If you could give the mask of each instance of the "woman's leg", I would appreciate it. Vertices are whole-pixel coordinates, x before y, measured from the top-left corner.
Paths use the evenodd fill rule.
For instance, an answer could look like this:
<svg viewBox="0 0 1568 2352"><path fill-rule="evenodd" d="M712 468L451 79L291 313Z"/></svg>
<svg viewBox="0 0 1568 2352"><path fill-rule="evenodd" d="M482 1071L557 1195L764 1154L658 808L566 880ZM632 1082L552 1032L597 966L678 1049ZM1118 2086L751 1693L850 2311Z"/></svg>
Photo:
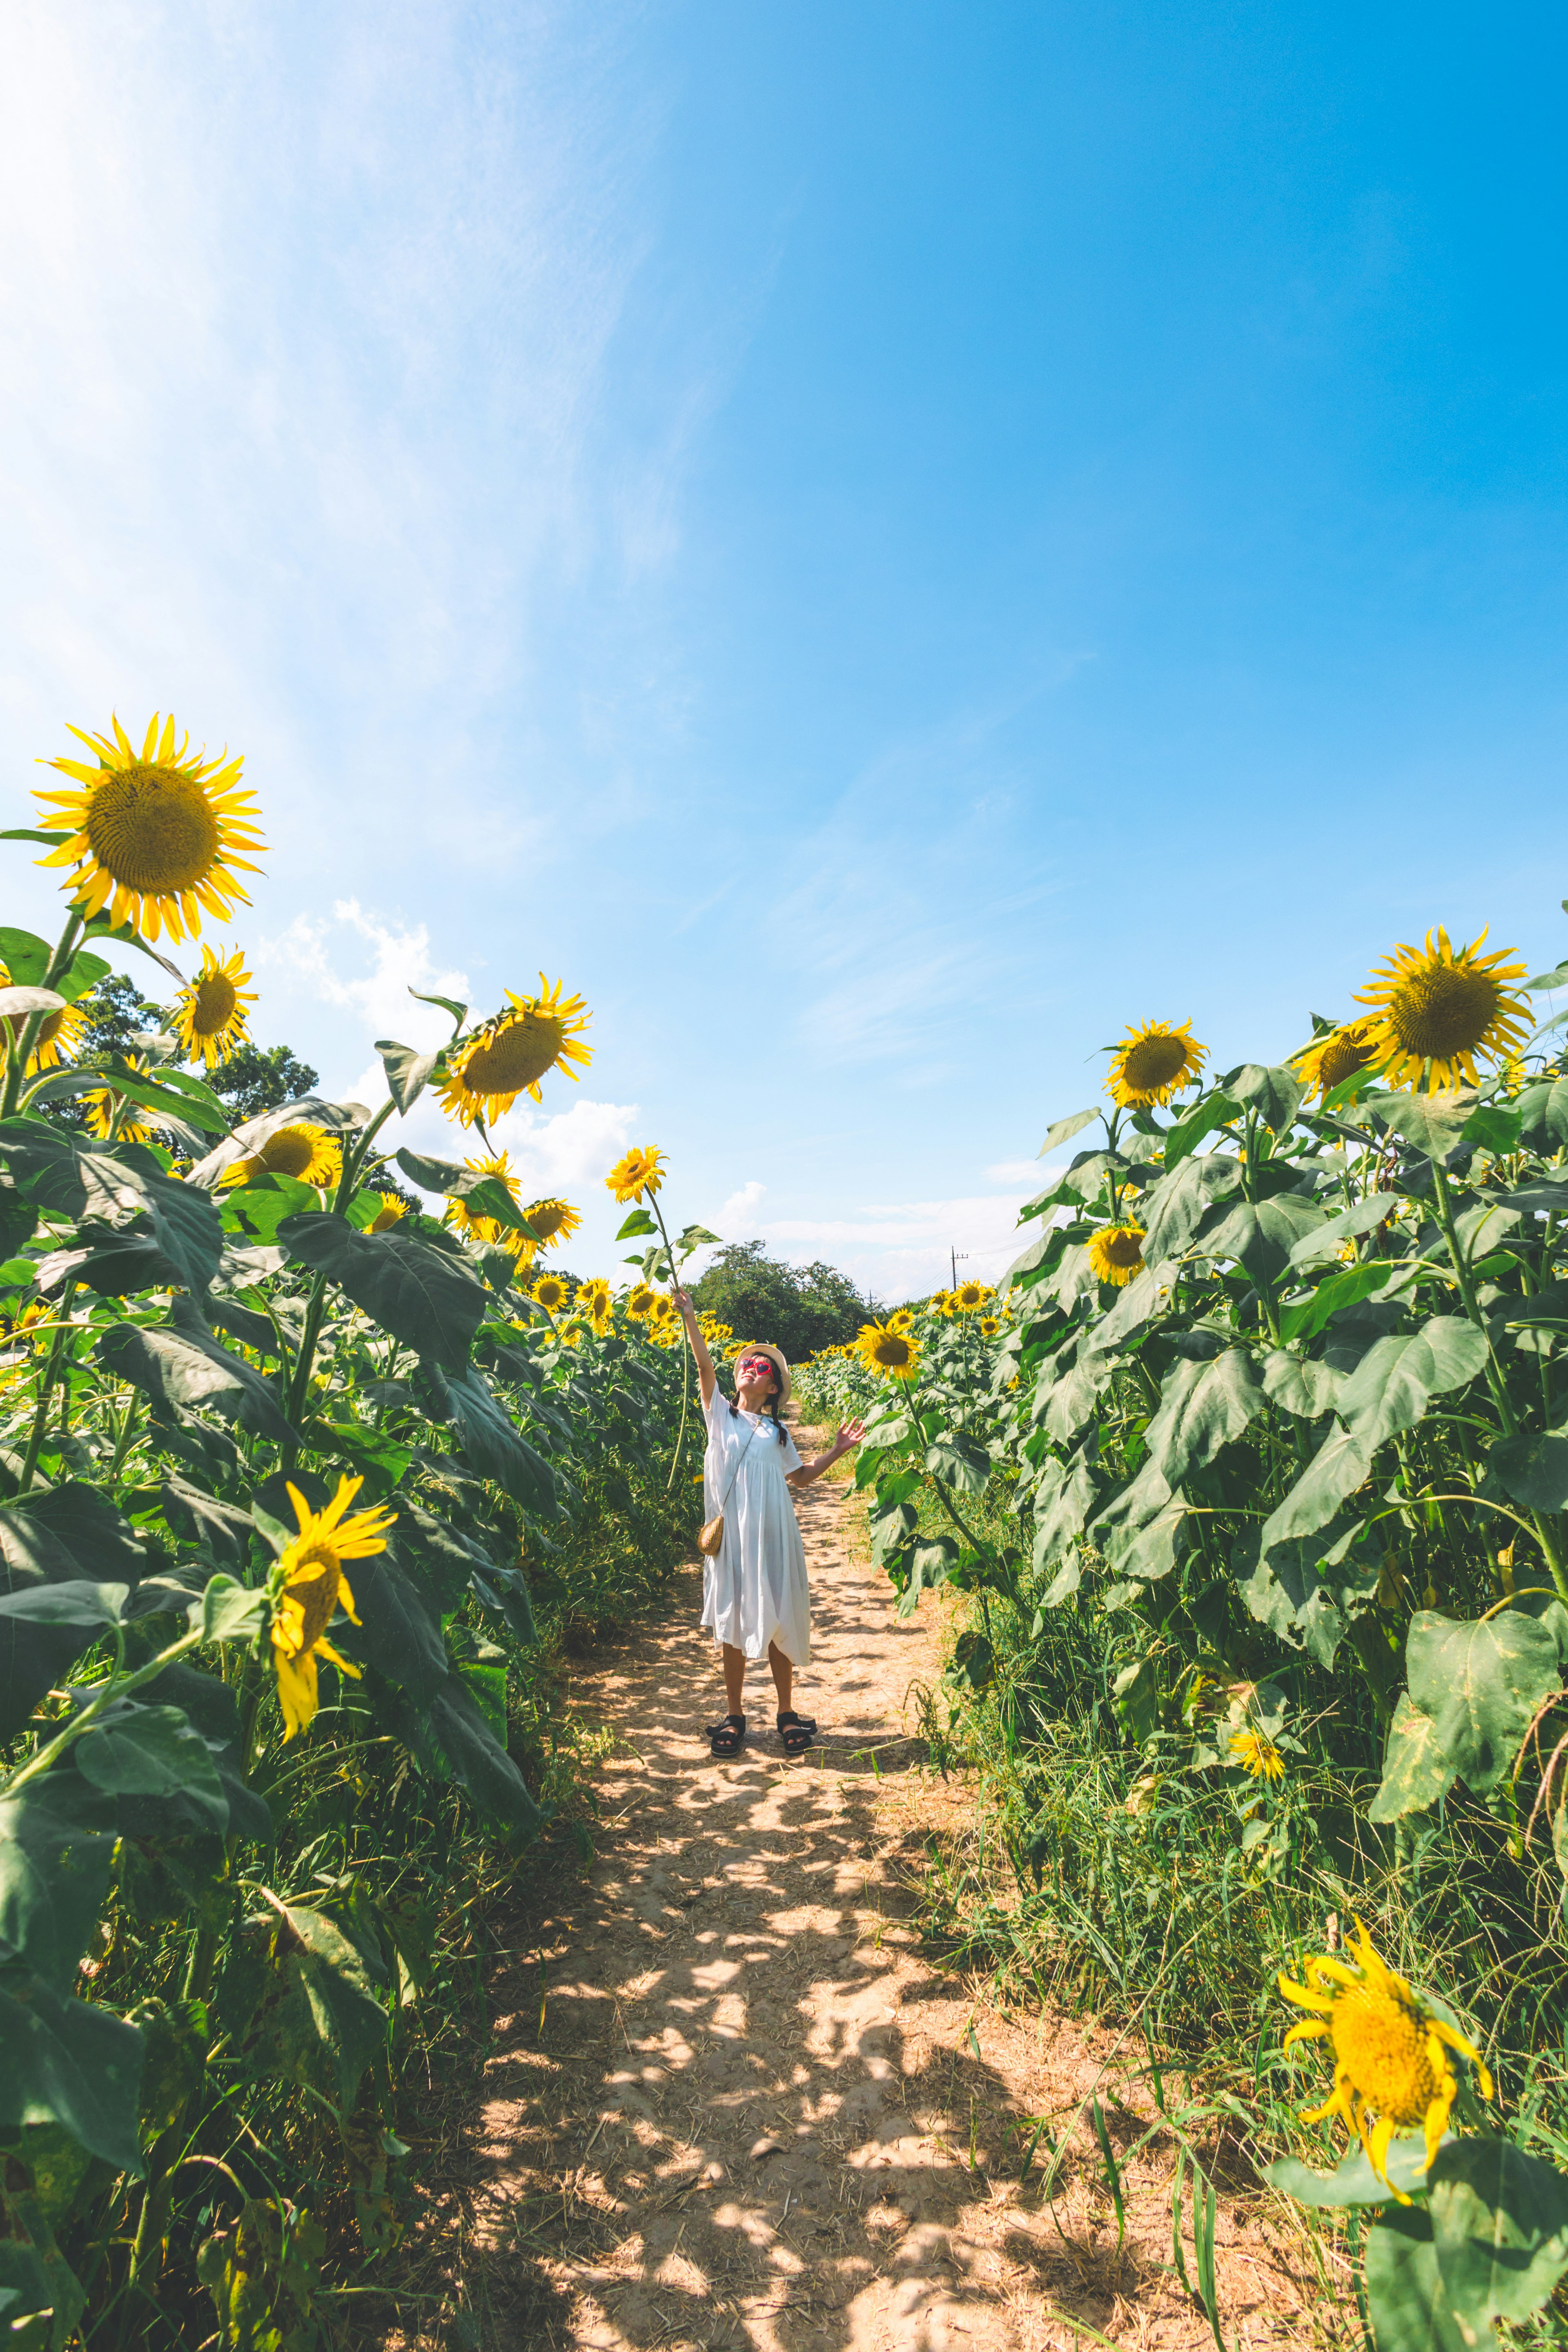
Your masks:
<svg viewBox="0 0 1568 2352"><path fill-rule="evenodd" d="M768 1657L778 1696L778 1713L783 1714L789 1712L792 1706L793 1661L774 1643L770 1643Z"/></svg>
<svg viewBox="0 0 1568 2352"><path fill-rule="evenodd" d="M740 1647L724 1643L721 1646L722 1668L729 1713L739 1715L742 1713L742 1694L745 1660L743 1652Z"/></svg>

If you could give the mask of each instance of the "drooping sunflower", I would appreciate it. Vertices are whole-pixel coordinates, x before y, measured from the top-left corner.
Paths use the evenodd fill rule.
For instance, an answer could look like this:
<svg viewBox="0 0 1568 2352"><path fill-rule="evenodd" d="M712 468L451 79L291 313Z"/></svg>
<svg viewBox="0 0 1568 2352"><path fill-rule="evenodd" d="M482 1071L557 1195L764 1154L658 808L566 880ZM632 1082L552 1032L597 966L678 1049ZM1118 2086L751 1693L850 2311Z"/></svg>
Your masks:
<svg viewBox="0 0 1568 2352"><path fill-rule="evenodd" d="M1480 955L1487 933L1456 950L1442 927L1427 933L1424 950L1401 942L1354 1000L1373 1008L1370 1056L1390 1085L1415 1087L1428 1069L1434 1090L1477 1083L1476 1057L1505 1061L1529 1036L1533 1023L1528 1001L1503 985L1523 976L1525 963L1507 961L1512 950Z"/></svg>
<svg viewBox="0 0 1568 2352"><path fill-rule="evenodd" d="M636 1202L660 1191L663 1181L664 1155L657 1149L633 1146L615 1165L605 1181L618 1203Z"/></svg>
<svg viewBox="0 0 1568 2352"><path fill-rule="evenodd" d="M139 756L115 716L112 739L68 729L97 758L97 766L64 758L45 762L77 782L78 790L37 790L52 826L69 826L72 837L37 862L73 868L64 886L89 919L109 904L111 919L154 940L164 927L174 940L200 935L202 910L227 921L235 905L249 903L235 871L258 872L251 856L266 847L250 821L256 813L255 796L239 783L243 759L205 761L179 739L172 715L161 730L154 713Z"/></svg>
<svg viewBox="0 0 1568 2352"><path fill-rule="evenodd" d="M342 1173L342 1153L340 1140L319 1124L306 1121L287 1125L276 1130L256 1151L229 1165L220 1181L228 1188L254 1183L263 1173L281 1174L322 1189L336 1187Z"/></svg>
<svg viewBox="0 0 1568 2352"><path fill-rule="evenodd" d="M210 945L204 945L202 971L180 993L174 1024L190 1061L200 1057L208 1070L228 1059L247 1032L247 1015L244 1007L258 1001L254 992L246 992L244 984L253 977L245 968L242 951L236 950L225 962Z"/></svg>
<svg viewBox="0 0 1568 2352"><path fill-rule="evenodd" d="M1091 1236L1088 1245L1089 1264L1098 1280L1117 1286L1126 1286L1144 1266L1142 1246L1143 1230L1130 1223L1101 1227Z"/></svg>
<svg viewBox="0 0 1568 2352"><path fill-rule="evenodd" d="M646 1319L652 1306L661 1295L646 1282L638 1282L632 1286L626 1302L626 1311L630 1318L638 1320Z"/></svg>
<svg viewBox="0 0 1568 2352"><path fill-rule="evenodd" d="M536 1201L523 1208L522 1214L535 1229L539 1238L537 1243L529 1243L523 1235L517 1238L531 1251L552 1246L571 1237L582 1224L581 1213L562 1199L550 1197Z"/></svg>
<svg viewBox="0 0 1568 2352"><path fill-rule="evenodd" d="M1176 1026L1155 1020L1129 1030L1113 1054L1107 1080L1107 1091L1116 1102L1130 1108L1161 1107L1195 1080L1206 1057L1206 1049L1192 1037L1190 1022Z"/></svg>
<svg viewBox="0 0 1568 2352"><path fill-rule="evenodd" d="M566 1303L569 1296L567 1285L559 1276L546 1274L539 1276L532 1286L529 1295L540 1306L553 1317Z"/></svg>
<svg viewBox="0 0 1568 2352"><path fill-rule="evenodd" d="M910 1381L917 1373L920 1351L919 1343L910 1331L895 1330L889 1325L873 1322L864 1325L854 1346L865 1367L886 1378Z"/></svg>
<svg viewBox="0 0 1568 2352"><path fill-rule="evenodd" d="M613 1317L613 1299L610 1286L604 1277L590 1277L579 1286L574 1303L576 1311L587 1318L596 1331L602 1331Z"/></svg>
<svg viewBox="0 0 1568 2352"><path fill-rule="evenodd" d="M969 1314L976 1312L989 1301L994 1293L984 1284L969 1279L951 1293L952 1303L960 1313Z"/></svg>
<svg viewBox="0 0 1568 2352"><path fill-rule="evenodd" d="M1325 1096L1358 1071L1368 1066L1373 1057L1372 1037L1375 1024L1369 1018L1364 1017L1342 1024L1289 1058L1306 1087L1309 1100Z"/></svg>
<svg viewBox="0 0 1568 2352"><path fill-rule="evenodd" d="M574 1080L580 1074L568 1064L589 1065L593 1050L581 1041L591 1018L581 996L563 997L562 981L551 986L541 972L539 995L525 998L509 990L510 1008L496 1015L458 1048L437 1089L448 1112L466 1126L495 1119L510 1108L521 1092L541 1100L541 1080L554 1067Z"/></svg>
<svg viewBox="0 0 1568 2352"><path fill-rule="evenodd" d="M84 1117L90 1134L106 1142L115 1134L115 1123L128 1099L124 1094L108 1087L87 1093L82 1098ZM122 1142L151 1142L156 1130L148 1119L128 1109L119 1127L116 1140ZM146 1065L141 1056L129 1057L129 1066L140 1075L145 1071Z"/></svg>
<svg viewBox="0 0 1568 2352"><path fill-rule="evenodd" d="M1492 2098L1492 2080L1476 2047L1422 2002L1406 1979L1386 1968L1359 1918L1355 1921L1358 1941L1353 1965L1329 1956L1314 1956L1305 1962L1305 1986L1279 1976L1279 1991L1288 2000L1320 2014L1293 2027L1284 2037L1285 2048L1303 2039L1329 2038L1336 2058L1333 2092L1321 2106L1303 2115L1302 2121L1317 2122L1337 2113L1361 2143L1376 2174L1392 2189L1385 2167L1389 2141L1395 2130L1424 2125L1428 2168L1438 2150L1458 2084L1449 2053L1458 2052L1473 2064L1481 2095ZM1410 2199L1394 2189L1399 2202Z"/></svg>
<svg viewBox="0 0 1568 2352"><path fill-rule="evenodd" d="M73 1003L46 1015L39 1027L26 1070L28 1076L51 1068L74 1055L85 1025L85 1016L79 1003ZM0 1034L5 1042L16 1040L25 1032L30 1015L0 1015ZM0 960L0 988L13 985L7 967Z"/></svg>
<svg viewBox="0 0 1568 2352"><path fill-rule="evenodd" d="M1232 1761L1256 1779L1275 1781L1284 1778L1285 1763L1281 1751L1267 1735L1247 1727L1234 1733L1227 1743Z"/></svg>
<svg viewBox="0 0 1568 2352"><path fill-rule="evenodd" d="M407 1203L395 1193L381 1191L377 1195L382 1205L367 1229L373 1235L393 1229L407 1213Z"/></svg>
<svg viewBox="0 0 1568 2352"><path fill-rule="evenodd" d="M526 1238L514 1234L513 1229L501 1227L498 1220L473 1214L465 1200L453 1195L448 1199L443 1221L483 1242L491 1242L508 1235L520 1244ZM504 1150L497 1154L467 1159L464 1166L473 1173L495 1179L501 1183L514 1205L521 1200L521 1178L511 1171L509 1152Z"/></svg>
<svg viewBox="0 0 1568 2352"><path fill-rule="evenodd" d="M270 1636L279 1697L285 1719L285 1741L307 1727L317 1710L317 1658L324 1654L343 1672L357 1678L359 1671L324 1637L339 1605L354 1623L360 1622L342 1563L384 1550L385 1530L395 1523L396 1514L378 1507L344 1517L363 1480L342 1475L335 1497L320 1512L313 1511L296 1486L287 1486L300 1530L279 1559Z"/></svg>

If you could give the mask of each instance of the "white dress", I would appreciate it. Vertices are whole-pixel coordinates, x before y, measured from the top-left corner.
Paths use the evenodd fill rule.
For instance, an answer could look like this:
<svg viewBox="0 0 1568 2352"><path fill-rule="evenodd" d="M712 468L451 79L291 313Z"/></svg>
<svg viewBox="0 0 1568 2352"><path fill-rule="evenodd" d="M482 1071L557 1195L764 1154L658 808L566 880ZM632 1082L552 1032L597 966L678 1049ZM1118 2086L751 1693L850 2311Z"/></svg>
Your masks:
<svg viewBox="0 0 1568 2352"><path fill-rule="evenodd" d="M715 1641L741 1649L748 1660L762 1661L773 1642L799 1668L810 1662L809 1590L804 1549L786 1475L802 1466L802 1458L786 1429L782 1445L771 1417L732 1411L717 1382L706 1412L708 1436L704 1462L704 1517L723 1510L724 1535L721 1551L704 1561L703 1626L711 1630Z"/></svg>

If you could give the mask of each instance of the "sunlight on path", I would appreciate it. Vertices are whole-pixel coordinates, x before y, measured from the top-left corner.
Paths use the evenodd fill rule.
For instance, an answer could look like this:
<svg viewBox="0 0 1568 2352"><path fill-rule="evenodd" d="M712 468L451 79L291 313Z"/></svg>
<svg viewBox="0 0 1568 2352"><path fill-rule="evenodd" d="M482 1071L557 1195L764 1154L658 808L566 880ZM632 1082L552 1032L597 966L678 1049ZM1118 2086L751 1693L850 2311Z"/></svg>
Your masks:
<svg viewBox="0 0 1568 2352"><path fill-rule="evenodd" d="M899 1624L886 1579L846 1549L844 1488L825 1480L799 1506L813 1586L816 1655L796 1703L821 1724L822 1744L803 1762L783 1759L766 1671L747 1677L752 1736L741 1759L715 1764L700 1733L722 1708L711 1650L699 1625L700 1569L678 1576L663 1622L574 1675L574 1704L589 1723L609 1722L618 1745L602 1770L597 1862L537 1931L536 1955L504 1986L477 2137L481 2179L471 2210L487 2276L487 2347L723 2347L723 2352L1032 2352L1089 2341L1068 2314L1121 2347L1212 2347L1209 2325L1170 2273L1169 2150L1157 2144L1127 2170L1128 2231L1121 2251L1101 2157L1077 2110L1098 2089L1118 2148L1138 2138L1144 2118L1116 2098L1114 2038L1070 2020L998 2017L958 1977L937 1974L906 1922L932 1843L962 1826L972 1793L925 1772L910 1685L938 1679L933 1623ZM1217 2250L1226 2345L1268 2348L1311 2342L1286 2241L1252 2212L1221 2211ZM1067 2150L1052 2202L1042 2202L1044 2156L1020 2183L1026 2147L1042 2114Z"/></svg>

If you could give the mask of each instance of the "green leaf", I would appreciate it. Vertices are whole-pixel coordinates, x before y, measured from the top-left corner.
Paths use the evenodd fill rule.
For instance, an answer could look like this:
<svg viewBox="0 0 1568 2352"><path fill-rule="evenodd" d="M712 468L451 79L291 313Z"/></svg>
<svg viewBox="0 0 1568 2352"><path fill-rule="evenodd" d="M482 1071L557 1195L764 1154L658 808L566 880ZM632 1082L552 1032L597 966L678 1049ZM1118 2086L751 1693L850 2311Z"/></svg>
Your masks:
<svg viewBox="0 0 1568 2352"><path fill-rule="evenodd" d="M1294 1124L1305 1094L1305 1087L1292 1071L1283 1066L1268 1066L1248 1064L1222 1080L1223 1092L1243 1110L1252 1108L1276 1136L1286 1135Z"/></svg>
<svg viewBox="0 0 1568 2352"><path fill-rule="evenodd" d="M438 1192L463 1202L474 1215L490 1219L531 1239L540 1238L518 1207L506 1185L498 1177L467 1166L417 1154L403 1147L395 1156L398 1167L421 1190Z"/></svg>
<svg viewBox="0 0 1568 2352"><path fill-rule="evenodd" d="M502 1823L517 1839L532 1840L545 1819L506 1750L497 1742L473 1696L458 1677L449 1677L426 1707L414 1716L405 1737L416 1758L428 1768L443 1771L464 1788L482 1813Z"/></svg>
<svg viewBox="0 0 1568 2352"><path fill-rule="evenodd" d="M1265 1552L1290 1538L1312 1535L1329 1523L1344 1501L1368 1476L1371 1465L1368 1450L1336 1419L1331 1425L1329 1434L1309 1465L1265 1524L1260 1534Z"/></svg>
<svg viewBox="0 0 1568 2352"><path fill-rule="evenodd" d="M1568 1509L1568 1430L1541 1434L1522 1434L1499 1441L1492 1448L1488 1463L1512 1498L1529 1509L1552 1513Z"/></svg>
<svg viewBox="0 0 1568 2352"><path fill-rule="evenodd" d="M985 1490L992 1465L985 1450L972 1441L949 1433L928 1448L924 1459L926 1471L936 1478L964 1494L977 1496Z"/></svg>
<svg viewBox="0 0 1568 2352"><path fill-rule="evenodd" d="M1205 1254L1217 1261L1236 1260L1258 1285L1276 1282L1285 1272L1297 1242L1322 1223L1322 1213L1313 1202L1294 1194L1283 1194L1254 1203L1243 1201L1205 1224L1197 1234Z"/></svg>
<svg viewBox="0 0 1568 2352"><path fill-rule="evenodd" d="M1439 2273L1430 2216L1423 2208L1391 2204L1369 2233L1364 2256L1364 2283L1377 2352L1476 2352L1482 2339L1479 2331L1454 2313Z"/></svg>
<svg viewBox="0 0 1568 2352"><path fill-rule="evenodd" d="M450 1409L467 1457L480 1475L494 1478L515 1500L542 1517L553 1517L558 1514L553 1482L549 1466L518 1430L512 1419L479 1373L470 1366L460 1373L446 1370L440 1374L442 1389Z"/></svg>
<svg viewBox="0 0 1568 2352"><path fill-rule="evenodd" d="M343 1928L320 1910L303 1905L279 1904L270 1925L276 1938L275 1969L247 2037L236 2054L247 2075L299 2081L319 2090L342 2117L352 2110L363 2071L388 2037L388 2018L372 1986L363 1954Z"/></svg>
<svg viewBox="0 0 1568 2352"><path fill-rule="evenodd" d="M204 1641L215 1643L251 1639L268 1620L268 1604L265 1588L244 1586L228 1576L220 1574L209 1580L199 1602L199 1621Z"/></svg>
<svg viewBox="0 0 1568 2352"><path fill-rule="evenodd" d="M1193 1153L1197 1143L1212 1133L1226 1128L1240 1116L1241 1105L1222 1092L1214 1093L1190 1108L1181 1119L1166 1131L1164 1141L1164 1160L1167 1170L1173 1170Z"/></svg>
<svg viewBox="0 0 1568 2352"><path fill-rule="evenodd" d="M287 1217L279 1228L278 1237L293 1256L329 1275L382 1328L433 1363L452 1370L466 1361L472 1338L487 1309L487 1291L452 1256L421 1240L393 1232L379 1235L359 1234L336 1216Z"/></svg>
<svg viewBox="0 0 1568 2352"><path fill-rule="evenodd" d="M1432 1396L1464 1386L1483 1370L1487 1358L1486 1336L1464 1317L1436 1316L1414 1334L1389 1334L1376 1341L1342 1388L1338 1402L1342 1420L1369 1457L1385 1439L1415 1424L1424 1415Z"/></svg>
<svg viewBox="0 0 1568 2352"><path fill-rule="evenodd" d="M1381 1785L1370 1809L1370 1820L1378 1824L1387 1824L1411 1813L1424 1811L1446 1795L1458 1774L1435 1720L1414 1703L1408 1691L1402 1691L1389 1731Z"/></svg>
<svg viewBox="0 0 1568 2352"><path fill-rule="evenodd" d="M1522 1139L1533 1148L1547 1153L1568 1144L1568 1076L1529 1087L1520 1098L1517 1107L1521 1114Z"/></svg>
<svg viewBox="0 0 1568 2352"><path fill-rule="evenodd" d="M657 1234L658 1229L655 1221L647 1212L639 1206L634 1209L626 1220L615 1237L617 1242L625 1239Z"/></svg>
<svg viewBox="0 0 1568 2352"><path fill-rule="evenodd" d="M1441 2284L1453 2311L1476 2332L1488 2320L1524 2321L1546 2302L1568 2263L1568 2182L1557 2170L1500 2137L1453 2140L1439 2150L1428 2175L1429 2211Z"/></svg>
<svg viewBox="0 0 1568 2352"><path fill-rule="evenodd" d="M1390 1131L1397 1134L1434 1159L1445 1160L1459 1141L1478 1099L1476 1088L1467 1087L1422 1095L1390 1094L1378 1097L1373 1106Z"/></svg>
<svg viewBox="0 0 1568 2352"><path fill-rule="evenodd" d="M225 1220L234 1220L234 1226L262 1244L274 1244L280 1223L292 1215L323 1214L316 1189L287 1175L268 1172L258 1177L252 1183L225 1192L221 1196Z"/></svg>
<svg viewBox="0 0 1568 2352"><path fill-rule="evenodd" d="M1321 1283L1308 1298L1287 1305L1279 1315L1280 1338L1286 1342L1315 1337L1340 1310L1353 1305L1381 1289L1400 1268L1394 1260L1373 1259L1356 1265Z"/></svg>
<svg viewBox="0 0 1568 2352"><path fill-rule="evenodd" d="M1520 1108L1496 1103L1479 1104L1467 1120L1461 1135L1461 1140L1479 1145L1497 1156L1510 1154L1519 1148L1524 1118Z"/></svg>
<svg viewBox="0 0 1568 2352"><path fill-rule="evenodd" d="M54 1769L11 1797L0 1798L0 1972L22 1965L64 1995L75 1986L79 1962L87 1950L110 1886L118 1833L112 1804L68 1766Z"/></svg>
<svg viewBox="0 0 1568 2352"><path fill-rule="evenodd" d="M333 1642L355 1663L368 1664L385 1680L404 1689L416 1701L426 1702L445 1681L451 1668L438 1620L418 1587L390 1551L353 1561L350 1574L361 1626L341 1628Z"/></svg>
<svg viewBox="0 0 1568 2352"><path fill-rule="evenodd" d="M211 1336L191 1300L178 1297L172 1304L170 1324L148 1328L121 1322L102 1334L94 1347L98 1360L116 1378L138 1387L158 1405L184 1410L205 1406L237 1413L243 1427L277 1443L299 1443L298 1435L283 1415L269 1381Z"/></svg>
<svg viewBox="0 0 1568 2352"><path fill-rule="evenodd" d="M1095 1491L1085 1465L1080 1460L1068 1471L1067 1465L1053 1461L1042 1474L1035 1497L1036 1517L1032 1563L1036 1576L1041 1573L1083 1529L1095 1500Z"/></svg>
<svg viewBox="0 0 1568 2352"><path fill-rule="evenodd" d="M35 1585L0 1596L0 1618L33 1624L92 1629L96 1632L121 1622L130 1589L122 1584L82 1580Z"/></svg>
<svg viewBox="0 0 1568 2352"><path fill-rule="evenodd" d="M1563 961L1554 968L1526 979L1522 983L1524 990L1534 992L1548 992L1568 985L1568 961Z"/></svg>
<svg viewBox="0 0 1568 2352"><path fill-rule="evenodd" d="M1410 1699L1433 1721L1443 1755L1472 1789L1483 1793L1507 1774L1538 1706L1558 1685L1558 1643L1554 1627L1515 1608L1483 1621L1459 1624L1434 1612L1417 1612L1407 1635L1406 1662Z"/></svg>
<svg viewBox="0 0 1568 2352"><path fill-rule="evenodd" d="M67 1132L27 1116L0 1120L0 1155L26 1199L40 1208L79 1221L89 1220L131 1236L152 1239L175 1270L180 1282L194 1291L205 1291L216 1273L224 1244L221 1222L211 1198L201 1188L167 1178L152 1154L127 1145L111 1153L86 1150Z"/></svg>
<svg viewBox="0 0 1568 2352"><path fill-rule="evenodd" d="M390 1093L400 1114L405 1116L423 1091L440 1057L439 1054L423 1055L414 1048L391 1040L377 1040L374 1049L382 1058Z"/></svg>
<svg viewBox="0 0 1568 2352"><path fill-rule="evenodd" d="M1121 1346L1169 1306L1176 1269L1168 1258L1157 1265L1150 1264L1121 1290L1114 1306L1092 1329L1088 1353L1101 1353Z"/></svg>
<svg viewBox="0 0 1568 2352"><path fill-rule="evenodd" d="M1141 1206L1145 1223L1144 1255L1151 1264L1163 1257L1179 1257L1191 1244L1210 1207L1240 1189L1241 1166L1233 1157L1218 1154L1184 1160L1156 1183L1143 1198Z"/></svg>
<svg viewBox="0 0 1568 2352"><path fill-rule="evenodd" d="M468 1010L467 1005L441 995L424 993L409 987L408 992L417 1001L433 1004L448 1013L453 1018L456 1030L460 1030Z"/></svg>
<svg viewBox="0 0 1568 2352"><path fill-rule="evenodd" d="M1092 1106L1088 1108L1056 1120L1049 1128L1037 1157L1047 1158L1079 1133L1091 1119L1100 1115L1099 1106Z"/></svg>
<svg viewBox="0 0 1568 2352"><path fill-rule="evenodd" d="M219 1834L227 1829L228 1807L208 1745L176 1707L142 1705L130 1699L111 1706L76 1743L72 1755L80 1773L92 1786L110 1795L181 1796L195 1803Z"/></svg>
<svg viewBox="0 0 1568 2352"><path fill-rule="evenodd" d="M1390 2140L1385 2162L1393 2189L1373 2171L1365 2151L1359 2144L1347 2154L1331 2175L1320 2175L1292 2157L1278 2159L1264 2168L1263 2176L1271 2187L1308 2206L1320 2209L1384 2205L1392 2201L1394 2187L1407 2195L1418 2192L1424 2184L1426 2166L1425 2132L1396 2134Z"/></svg>
<svg viewBox="0 0 1568 2352"><path fill-rule="evenodd" d="M138 2179L143 2174L137 2124L143 2048L141 2035L102 2008L63 1997L36 1975L12 1969L0 1970L0 2130L9 2133L33 2124L58 2123L94 2154Z"/></svg>
<svg viewBox="0 0 1568 2352"><path fill-rule="evenodd" d="M1327 1365L1280 1348L1268 1353L1262 1366L1262 1381L1266 1395L1283 1409L1303 1419L1314 1420L1334 1406L1343 1377Z"/></svg>
<svg viewBox="0 0 1568 2352"><path fill-rule="evenodd" d="M1382 1224L1401 1202L1401 1194L1379 1192L1306 1234L1291 1247L1290 1264L1301 1267L1335 1256L1344 1240L1359 1238Z"/></svg>
<svg viewBox="0 0 1568 2352"><path fill-rule="evenodd" d="M1266 1396L1254 1359L1245 1348L1229 1348L1208 1362L1178 1360L1163 1384L1160 1406L1144 1436L1149 1457L1173 1489L1182 1485L1191 1471L1210 1462L1224 1445L1239 1436L1264 1407Z"/></svg>
<svg viewBox="0 0 1568 2352"><path fill-rule="evenodd" d="M53 956L53 950L47 941L26 930L0 925L0 957L13 984L24 986L41 986ZM8 835L0 835L0 838L16 837Z"/></svg>
<svg viewBox="0 0 1568 2352"><path fill-rule="evenodd" d="M159 1491L165 1519L172 1532L184 1540L205 1545L214 1557L232 1568L242 1568L248 1556L253 1528L249 1513L216 1497L176 1475L164 1479Z"/></svg>

